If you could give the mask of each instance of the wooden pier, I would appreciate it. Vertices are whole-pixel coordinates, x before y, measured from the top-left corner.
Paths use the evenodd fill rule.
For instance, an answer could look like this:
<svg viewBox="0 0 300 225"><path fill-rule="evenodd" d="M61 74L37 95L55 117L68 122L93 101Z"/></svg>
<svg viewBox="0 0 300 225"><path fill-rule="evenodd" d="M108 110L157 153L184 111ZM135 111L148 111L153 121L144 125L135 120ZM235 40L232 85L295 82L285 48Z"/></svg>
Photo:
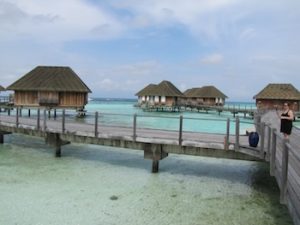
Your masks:
<svg viewBox="0 0 300 225"><path fill-rule="evenodd" d="M155 173L159 171L159 161L165 158L170 154L184 154L188 155L245 160L252 160L269 162L270 166L270 175L276 178L280 191L280 203L286 204L296 225L300 225L300 130L294 129L289 141L283 139L283 136L278 132L279 126L279 119L275 112L268 112L260 116L255 116L255 125L260 134L260 145L256 148L252 148L248 146L248 137L240 133L240 122L237 116L235 120L235 135L230 135L228 130L233 121L228 119L226 125L226 134L213 134L184 131L183 124L186 119L193 119L181 116L177 118L178 122L178 130L166 130L150 129L139 127L137 118L142 116L137 114L132 115L132 127L120 126L109 126L99 122L101 113L97 112L93 113L94 119L92 123L88 123L80 122L74 119L67 118L65 110L56 118L49 118L46 110L38 110L36 116L20 116L19 109L15 109L16 113L15 115L4 113L0 113L0 143L4 142L4 135L12 133L18 133L45 138L47 144L53 146L56 158L62 156L62 146L71 143L80 143L100 145L132 149L136 149L144 151L144 158L152 160L152 172Z"/></svg>

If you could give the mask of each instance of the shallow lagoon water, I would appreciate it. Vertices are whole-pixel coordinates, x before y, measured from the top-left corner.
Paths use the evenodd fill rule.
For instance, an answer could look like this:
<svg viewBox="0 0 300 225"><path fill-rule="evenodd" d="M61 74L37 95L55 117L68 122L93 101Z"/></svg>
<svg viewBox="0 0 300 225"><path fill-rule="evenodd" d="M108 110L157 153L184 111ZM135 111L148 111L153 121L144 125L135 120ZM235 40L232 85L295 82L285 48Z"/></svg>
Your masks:
<svg viewBox="0 0 300 225"><path fill-rule="evenodd" d="M150 173L151 161L144 160L142 151L112 148L100 146L71 144L63 147L63 158L54 158L53 150L45 145L42 139L13 134L5 137L5 144L0 146L0 224L18 224L23 225L46 224L100 224L110 225L114 224L137 225L143 224L202 225L212 224L219 225L245 224L254 225L279 225L292 224L286 207L279 204L279 191L274 179L269 176L268 165L264 163L175 155L171 155L160 162L160 171L157 175Z"/></svg>

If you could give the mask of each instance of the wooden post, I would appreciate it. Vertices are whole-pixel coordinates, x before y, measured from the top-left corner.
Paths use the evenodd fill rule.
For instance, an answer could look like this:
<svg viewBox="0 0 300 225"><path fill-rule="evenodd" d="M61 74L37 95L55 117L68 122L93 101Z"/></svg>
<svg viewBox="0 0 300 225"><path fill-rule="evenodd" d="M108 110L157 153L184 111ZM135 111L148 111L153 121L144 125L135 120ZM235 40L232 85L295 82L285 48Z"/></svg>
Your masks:
<svg viewBox="0 0 300 225"><path fill-rule="evenodd" d="M51 116L51 110L49 108L48 113L48 117L50 120Z"/></svg>
<svg viewBox="0 0 300 225"><path fill-rule="evenodd" d="M55 120L57 116L57 112L55 108L54 110L54 118Z"/></svg>
<svg viewBox="0 0 300 225"><path fill-rule="evenodd" d="M37 112L37 130L40 130L40 109L38 109Z"/></svg>
<svg viewBox="0 0 300 225"><path fill-rule="evenodd" d="M62 133L65 133L65 109L63 109L62 114Z"/></svg>
<svg viewBox="0 0 300 225"><path fill-rule="evenodd" d="M19 117L22 117L22 108L19 108Z"/></svg>
<svg viewBox="0 0 300 225"><path fill-rule="evenodd" d="M260 156L263 160L264 159L265 153L264 149L265 145L265 123L263 122L259 125L261 125L260 129L261 127L260 134L261 132L261 137L260 152Z"/></svg>
<svg viewBox="0 0 300 225"><path fill-rule="evenodd" d="M289 148L287 144L289 143L289 141L285 139L283 142L282 162L282 174L281 172L282 181L280 191L280 203L282 204L286 204L287 185L288 177L288 164Z"/></svg>
<svg viewBox="0 0 300 225"><path fill-rule="evenodd" d="M95 131L94 134L95 132L95 137L98 137L98 112L96 112L95 115Z"/></svg>
<svg viewBox="0 0 300 225"><path fill-rule="evenodd" d="M271 128L269 124L267 127L268 132L267 141L267 146L266 161L268 162L270 161L270 157L271 145L271 131L272 133Z"/></svg>
<svg viewBox="0 0 300 225"><path fill-rule="evenodd" d="M235 133L236 131L235 140L235 151L238 151L239 149L239 143L240 127L240 123L238 115L236 118L235 131L236 129Z"/></svg>
<svg viewBox="0 0 300 225"><path fill-rule="evenodd" d="M133 119L133 140L135 143L137 135L136 132L137 126L136 128L137 124L137 115L135 112Z"/></svg>
<svg viewBox="0 0 300 225"><path fill-rule="evenodd" d="M28 109L28 117L31 117L31 111L32 110Z"/></svg>
<svg viewBox="0 0 300 225"><path fill-rule="evenodd" d="M0 144L3 144L4 142L4 134L0 133Z"/></svg>
<svg viewBox="0 0 300 225"><path fill-rule="evenodd" d="M228 150L229 148L229 143L230 129L230 118L227 118L226 129L226 133L225 146L225 150Z"/></svg>
<svg viewBox="0 0 300 225"><path fill-rule="evenodd" d="M47 125L46 127L47 113L46 109L44 109L44 116L43 120L44 118L43 123L43 130L46 131Z"/></svg>
<svg viewBox="0 0 300 225"><path fill-rule="evenodd" d="M8 115L9 117L11 113L11 109L9 107L8 109L7 113L8 111Z"/></svg>
<svg viewBox="0 0 300 225"><path fill-rule="evenodd" d="M152 173L158 173L159 171L159 160L153 160L152 163Z"/></svg>
<svg viewBox="0 0 300 225"><path fill-rule="evenodd" d="M276 133L277 133L275 128L273 128L272 131L272 143L271 150L270 167L270 174L271 176L275 176L275 168L276 152L276 145L277 140L276 140L277 138Z"/></svg>
<svg viewBox="0 0 300 225"><path fill-rule="evenodd" d="M17 106L16 111L16 126L18 129L19 123L19 109Z"/></svg>
<svg viewBox="0 0 300 225"><path fill-rule="evenodd" d="M181 147L182 143L182 137L183 123L183 117L184 116L180 115L179 122L179 144Z"/></svg>

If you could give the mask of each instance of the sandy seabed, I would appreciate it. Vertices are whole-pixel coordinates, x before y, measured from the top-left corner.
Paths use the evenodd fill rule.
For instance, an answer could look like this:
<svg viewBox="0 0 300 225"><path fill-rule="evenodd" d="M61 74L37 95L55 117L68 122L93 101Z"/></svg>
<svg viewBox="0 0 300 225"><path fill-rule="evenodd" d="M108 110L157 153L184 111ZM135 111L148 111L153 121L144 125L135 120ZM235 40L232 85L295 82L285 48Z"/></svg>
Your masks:
<svg viewBox="0 0 300 225"><path fill-rule="evenodd" d="M53 150L45 145L42 139L19 135L7 135L4 144L0 146L0 224L7 225L96 225L111 225L115 224L130 225L165 225L169 224L176 225L279 225L292 224L287 208L279 204L279 192L275 180L269 176L268 165L264 163L177 155L171 155L160 162L160 171L157 175L151 173L151 161L143 159L143 152L134 150L112 148L100 146L71 144L63 147L62 158L55 158Z"/></svg>

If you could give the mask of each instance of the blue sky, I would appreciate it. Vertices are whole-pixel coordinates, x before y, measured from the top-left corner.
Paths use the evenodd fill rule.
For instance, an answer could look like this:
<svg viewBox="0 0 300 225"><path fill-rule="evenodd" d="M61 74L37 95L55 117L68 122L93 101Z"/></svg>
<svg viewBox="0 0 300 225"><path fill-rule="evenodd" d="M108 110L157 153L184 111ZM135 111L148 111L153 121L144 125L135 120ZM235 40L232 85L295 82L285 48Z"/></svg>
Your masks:
<svg viewBox="0 0 300 225"><path fill-rule="evenodd" d="M214 85L226 94L231 101L249 100L268 83L291 83L300 90L300 1L296 0L184 0L59 0L45 1L35 0L0 0L0 85L7 86L38 65L51 65L70 66L93 91L92 97L123 97L132 98L136 92L149 83L158 83L162 80L170 80L182 91L188 88L206 85Z"/></svg>

